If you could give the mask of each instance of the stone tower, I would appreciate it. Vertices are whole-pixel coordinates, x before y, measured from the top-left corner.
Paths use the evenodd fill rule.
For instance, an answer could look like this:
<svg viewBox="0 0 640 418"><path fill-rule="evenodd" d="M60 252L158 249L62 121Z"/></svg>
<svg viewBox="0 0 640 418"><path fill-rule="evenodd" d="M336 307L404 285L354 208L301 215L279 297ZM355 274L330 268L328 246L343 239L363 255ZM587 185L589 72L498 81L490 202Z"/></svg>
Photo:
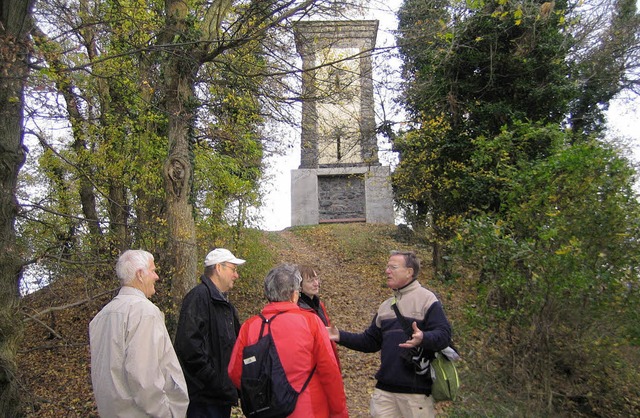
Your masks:
<svg viewBox="0 0 640 418"><path fill-rule="evenodd" d="M307 21L298 23L295 29L297 51L301 55L303 68L302 85L302 108L301 163L299 169L292 171L292 226L331 222L395 223L388 167L379 163L375 123L371 53L375 45L378 26L378 21Z"/></svg>

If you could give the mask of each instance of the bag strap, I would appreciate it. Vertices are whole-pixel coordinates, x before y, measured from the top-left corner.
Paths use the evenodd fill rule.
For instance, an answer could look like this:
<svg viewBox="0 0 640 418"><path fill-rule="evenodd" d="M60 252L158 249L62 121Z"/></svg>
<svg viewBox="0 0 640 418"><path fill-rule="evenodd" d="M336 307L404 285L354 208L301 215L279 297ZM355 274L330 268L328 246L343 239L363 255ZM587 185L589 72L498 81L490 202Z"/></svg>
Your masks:
<svg viewBox="0 0 640 418"><path fill-rule="evenodd" d="M407 319L401 313L396 303L397 301L395 296L391 305L405 332L411 339L413 335L413 330L411 325ZM458 355L459 355L457 350L454 346L452 341L449 341L449 347ZM447 360L451 360L448 356L439 351Z"/></svg>
<svg viewBox="0 0 640 418"><path fill-rule="evenodd" d="M269 318L265 318L260 312L258 315L262 320L262 322L259 337L260 339L263 335L265 325L268 325L269 329L269 334L270 332L270 325L274 318L279 315L283 313L284 313L284 310L273 315Z"/></svg>
<svg viewBox="0 0 640 418"><path fill-rule="evenodd" d="M310 373L308 377L302 387L298 393L300 394L305 390L311 379L317 367L317 364L316 364Z"/></svg>
<svg viewBox="0 0 640 418"><path fill-rule="evenodd" d="M259 338L263 337L263 332L266 324L269 328L269 334L271 334L270 327L271 323L275 317L285 312L286 311L280 311L269 318L265 318L261 313L258 314L262 320ZM306 389L317 367L317 362L313 368L308 377L304 383L298 394L302 393ZM277 351L277 348L275 344L275 340L271 336L271 341L272 341Z"/></svg>
<svg viewBox="0 0 640 418"><path fill-rule="evenodd" d="M406 334L411 338L412 338L413 334L413 330L411 325L407 319L400 312L396 302L397 302L396 298L394 297L391 305L396 315L396 316L401 323L403 329Z"/></svg>

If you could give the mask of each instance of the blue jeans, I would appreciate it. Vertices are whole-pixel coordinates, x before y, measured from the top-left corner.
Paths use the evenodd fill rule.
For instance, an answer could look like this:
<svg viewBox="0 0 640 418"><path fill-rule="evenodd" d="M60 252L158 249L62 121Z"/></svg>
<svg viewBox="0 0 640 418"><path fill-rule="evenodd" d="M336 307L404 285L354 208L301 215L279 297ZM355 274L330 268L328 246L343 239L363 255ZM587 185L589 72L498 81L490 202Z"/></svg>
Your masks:
<svg viewBox="0 0 640 418"><path fill-rule="evenodd" d="M219 405L200 403L194 402L190 402L188 407L187 414L187 418L230 418L231 412L231 405Z"/></svg>

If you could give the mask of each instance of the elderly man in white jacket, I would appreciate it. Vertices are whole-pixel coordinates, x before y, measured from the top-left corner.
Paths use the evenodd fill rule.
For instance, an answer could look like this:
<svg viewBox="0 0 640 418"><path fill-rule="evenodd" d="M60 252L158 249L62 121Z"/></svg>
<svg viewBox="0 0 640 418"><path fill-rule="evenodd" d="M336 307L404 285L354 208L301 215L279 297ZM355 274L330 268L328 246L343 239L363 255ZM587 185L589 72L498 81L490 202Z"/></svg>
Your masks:
<svg viewBox="0 0 640 418"><path fill-rule="evenodd" d="M159 278L155 271L153 255L143 250L128 250L121 255L116 265L116 272L122 286L117 296L94 317L89 326L91 354L91 378L99 414L102 418L119 417L185 417L189 401L185 379L166 328L163 314L148 298L155 293L155 283Z"/></svg>

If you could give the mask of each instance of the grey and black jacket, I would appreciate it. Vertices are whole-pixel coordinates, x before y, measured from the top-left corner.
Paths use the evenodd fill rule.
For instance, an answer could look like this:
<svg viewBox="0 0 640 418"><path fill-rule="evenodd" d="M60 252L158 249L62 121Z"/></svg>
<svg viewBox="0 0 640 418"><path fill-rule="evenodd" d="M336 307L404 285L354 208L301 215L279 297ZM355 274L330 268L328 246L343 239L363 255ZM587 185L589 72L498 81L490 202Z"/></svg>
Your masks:
<svg viewBox="0 0 640 418"><path fill-rule="evenodd" d="M423 333L422 347L428 357L433 357L433 353L443 349L450 345L451 337L451 327L446 317L441 304L433 292L421 286L419 282L415 280L403 288L394 291L394 296L384 301L380 306L369 327L362 333L350 333L341 330L339 344L348 348L363 352L381 352L381 365L375 376L377 380L376 388L395 393L417 393L430 395L432 382L429 373L422 375L416 374L414 368L402 358L407 356L402 352L407 349L398 346L409 339L395 313L392 307L394 300L403 316L411 322L415 321Z"/></svg>

